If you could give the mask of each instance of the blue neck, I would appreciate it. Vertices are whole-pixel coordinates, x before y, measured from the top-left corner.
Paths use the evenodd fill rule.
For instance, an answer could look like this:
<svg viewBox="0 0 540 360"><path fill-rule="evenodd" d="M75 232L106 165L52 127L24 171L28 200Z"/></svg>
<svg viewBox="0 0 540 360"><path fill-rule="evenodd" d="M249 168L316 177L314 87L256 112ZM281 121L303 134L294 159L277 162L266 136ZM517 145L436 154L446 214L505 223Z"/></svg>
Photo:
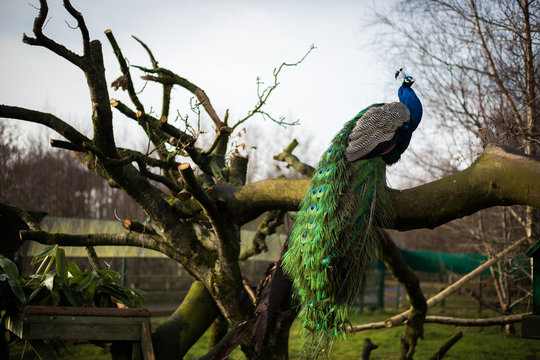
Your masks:
<svg viewBox="0 0 540 360"><path fill-rule="evenodd" d="M422 106L420 101L416 95L413 89L409 87L405 87L402 85L398 91L399 100L407 106L410 112L411 127L410 128L413 132L418 126L421 120L423 109L422 111Z"/></svg>

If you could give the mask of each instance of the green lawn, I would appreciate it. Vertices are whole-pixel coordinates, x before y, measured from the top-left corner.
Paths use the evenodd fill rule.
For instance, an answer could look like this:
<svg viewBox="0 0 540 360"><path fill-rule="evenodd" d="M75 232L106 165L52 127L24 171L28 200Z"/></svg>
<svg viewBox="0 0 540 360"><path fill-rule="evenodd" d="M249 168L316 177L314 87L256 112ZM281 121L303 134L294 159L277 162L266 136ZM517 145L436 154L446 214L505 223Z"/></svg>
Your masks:
<svg viewBox="0 0 540 360"><path fill-rule="evenodd" d="M463 337L449 351L444 358L448 360L456 359L471 360L540 360L540 340L521 339L521 331L520 324L515 325L516 334L506 335L499 326L485 327L462 327L434 324L425 324L425 339L419 341L415 355L415 359L428 359L438 347L459 330L463 332ZM328 359L360 359L364 338L369 337L379 348L373 351L371 355L371 360L390 359L397 359L399 354L399 340L403 327L365 331L349 335L349 339L337 343ZM477 317L476 307L474 302L463 296L453 296L446 304L444 308L438 307L430 310L430 315L438 315L466 317ZM69 345L63 352L62 359L93 360L110 359L110 355L105 350L92 345ZM353 324L367 323L384 320L397 313L388 309L385 311L366 312L354 318ZM185 357L186 360L198 359L207 352L208 334L207 332L195 345ZM296 359L300 353L298 334L301 325L296 321L292 328L290 339L290 359ZM20 359L23 346L19 344L12 348L12 359ZM236 349L231 355L230 359L245 359L240 350ZM154 330L165 318L155 318L152 325ZM23 359L37 359L31 352L27 350ZM483 311L481 317L500 316L492 312Z"/></svg>
<svg viewBox="0 0 540 360"><path fill-rule="evenodd" d="M427 359L449 338L458 331L463 331L463 337L449 350L444 359L457 360L540 360L540 340L521 339L521 329L519 324L515 325L516 335L507 335L497 326L481 328L462 327L434 324L425 324L425 339L419 341L415 355L415 359ZM329 357L331 359L360 359L364 338L369 337L379 348L371 352L371 360L381 360L398 359L399 351L399 339L404 327L365 331L349 335L347 340L336 343ZM290 338L290 359L296 359L300 353L298 333L301 324L294 322ZM205 334L195 346L189 352L184 359L189 360L199 359L207 350L207 334ZM377 311L359 316L356 323L367 323L384 320L391 316L395 313ZM246 359L238 349L231 354L231 359Z"/></svg>

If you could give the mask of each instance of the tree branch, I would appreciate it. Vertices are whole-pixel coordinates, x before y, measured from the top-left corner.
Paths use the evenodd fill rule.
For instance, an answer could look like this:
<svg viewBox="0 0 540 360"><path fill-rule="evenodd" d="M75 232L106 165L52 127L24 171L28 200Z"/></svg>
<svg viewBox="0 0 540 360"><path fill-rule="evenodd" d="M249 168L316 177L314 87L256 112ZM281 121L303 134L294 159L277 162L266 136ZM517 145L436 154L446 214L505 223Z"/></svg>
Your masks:
<svg viewBox="0 0 540 360"><path fill-rule="evenodd" d="M442 345L441 346L428 360L438 360L442 359L448 350L456 343L460 340L463 335L464 334L460 331L455 334Z"/></svg>
<svg viewBox="0 0 540 360"><path fill-rule="evenodd" d="M37 46L41 46L46 48L69 61L81 69L84 66L83 57L71 51L64 46L47 37L43 33L43 29L48 13L48 5L46 0L40 0L40 7L39 12L34 21L33 32L36 37L34 38L29 37L25 34L23 34L23 42L30 45Z"/></svg>
<svg viewBox="0 0 540 360"><path fill-rule="evenodd" d="M173 85L169 84L163 84L162 108L162 112L160 120L162 122L167 122L167 117L168 119L171 97L171 92ZM141 40L134 36L132 36L146 51L149 56L152 66L154 69L158 68L158 63L149 47Z"/></svg>
<svg viewBox="0 0 540 360"><path fill-rule="evenodd" d="M513 114L515 122L522 128L522 122L517 108L510 96L510 95L499 75L494 62L484 37L483 32L481 28L477 11L475 0L470 0L471 8L473 14L475 26L479 37L481 42L482 48L487 59L490 67L491 73L496 83L503 94Z"/></svg>
<svg viewBox="0 0 540 360"><path fill-rule="evenodd" d="M51 233L43 231L29 231L24 230L20 231L20 240L32 240L47 245L57 244L61 246L112 246L133 246L151 249L167 254L173 253L174 249L159 237L141 234L141 233L103 234L92 234L76 235L60 233Z"/></svg>
<svg viewBox="0 0 540 360"><path fill-rule="evenodd" d="M83 17L81 13L76 10L72 5L69 0L64 0L63 3L66 9L76 20L83 39L83 52L85 56L90 56L91 49L90 44L90 39L89 32L87 28Z"/></svg>
<svg viewBox="0 0 540 360"><path fill-rule="evenodd" d="M528 314L526 313L522 314L518 314L499 317L487 318L462 318L438 316L426 316L424 322L425 323L434 323L446 325L463 326L473 327L480 326L497 326L514 323L521 322L523 316ZM349 328L347 332L356 332L386 328L387 327L385 321L380 321L367 324L356 325ZM404 325L405 322L395 325L397 326Z"/></svg>
<svg viewBox="0 0 540 360"><path fill-rule="evenodd" d="M0 203L0 214L4 213L9 213L14 215L24 221L30 230L36 231L40 231L41 229L38 222L34 218L31 214L19 208L10 206L6 204Z"/></svg>
<svg viewBox="0 0 540 360"><path fill-rule="evenodd" d="M304 176L309 177L313 176L315 168L307 164L303 163L294 155L291 154L297 146L299 144L295 138L282 152L274 157L275 160L286 162L287 164L291 166L298 172Z"/></svg>
<svg viewBox="0 0 540 360"><path fill-rule="evenodd" d="M217 129L220 129L224 124L220 119L213 107L208 97L204 91L196 85L167 69L158 67L151 69L139 66L134 66L147 73L155 73L159 75L158 77L147 75L141 77L145 80L148 80L160 83L166 85L178 85L184 88L194 94L207 113L213 121Z"/></svg>
<svg viewBox="0 0 540 360"><path fill-rule="evenodd" d="M540 162L537 158L518 153L509 148L492 145L488 145L482 155L467 169L436 181L410 189L390 192L396 216L392 229L407 230L419 228L433 228L454 219L469 215L488 207L500 205L507 206L521 204L540 208ZM294 180L277 179L260 181L241 187L235 187L220 185L216 186L210 195L219 202L225 211L235 214L236 221L240 224L255 218L264 212L275 209L297 210L309 184L308 179Z"/></svg>
<svg viewBox="0 0 540 360"><path fill-rule="evenodd" d="M122 74L126 90L128 91L128 95L138 111L144 112L144 107L140 101L135 91L129 68L126 61L116 40L111 30L109 28L104 32L111 46L119 64Z"/></svg>
<svg viewBox="0 0 540 360"><path fill-rule="evenodd" d="M14 106L5 105L1 104L0 107L0 117L22 120L44 125L52 129L77 146L82 147L83 142L91 142L88 138L70 125L57 117L51 114Z"/></svg>
<svg viewBox="0 0 540 360"><path fill-rule="evenodd" d="M383 231L383 240L378 251L378 256L385 264L391 273L393 277L401 283L407 292L407 297L410 303L410 308L406 325L400 340L401 359L412 359L417 344L418 338L423 338L424 333L423 328L424 321L427 311L427 306L425 298L420 287L420 281L414 272L409 268L398 249L387 232Z"/></svg>
<svg viewBox="0 0 540 360"><path fill-rule="evenodd" d="M252 256L259 254L259 253L268 251L268 248L266 244L266 237L270 235L275 233L277 227L283 224L285 212L285 210L275 210L268 213L258 226L255 234L253 237L251 246L242 250L239 256L239 260L245 260Z"/></svg>
<svg viewBox="0 0 540 360"><path fill-rule="evenodd" d="M521 322L523 316L528 314L526 313L522 314L517 314L499 317L487 318L461 318L438 316L427 316L424 322L427 323L435 323L448 325L477 327L478 326L497 326L514 323Z"/></svg>

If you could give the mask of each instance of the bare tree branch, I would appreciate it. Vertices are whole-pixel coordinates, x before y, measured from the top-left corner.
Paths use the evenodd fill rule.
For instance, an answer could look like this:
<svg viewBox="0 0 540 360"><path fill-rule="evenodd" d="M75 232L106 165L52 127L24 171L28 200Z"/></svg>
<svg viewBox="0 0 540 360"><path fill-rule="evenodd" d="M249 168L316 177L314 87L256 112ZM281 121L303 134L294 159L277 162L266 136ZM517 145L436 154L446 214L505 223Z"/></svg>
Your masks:
<svg viewBox="0 0 540 360"><path fill-rule="evenodd" d="M82 142L90 142L90 140L85 136L66 122L51 114L14 106L4 105L0 105L0 117L23 120L44 125L50 128L58 133L75 145L82 148Z"/></svg>
<svg viewBox="0 0 540 360"><path fill-rule="evenodd" d="M470 0L471 8L473 15L477 32L481 42L483 50L490 66L491 74L505 98L513 114L515 122L523 129L522 121L517 108L508 91L508 90L501 79L490 51L484 37L484 34L480 25L477 9L476 5L475 0Z"/></svg>
<svg viewBox="0 0 540 360"><path fill-rule="evenodd" d="M263 106L266 104L270 96L274 90L278 87L279 83L278 78L280 73L284 67L293 67L298 65L302 63L307 57L316 47L313 45L311 45L308 50L300 60L294 63L287 63L283 62L279 67L274 69L273 74L273 84L267 87L261 91L259 86L263 84L258 77L257 79L258 97L258 101L254 108L248 112L246 116L235 123L231 128L235 129L246 121L253 116L258 113L269 118L273 121L281 125L294 125L298 122L288 123L282 120L277 121L271 117L266 113L262 111Z"/></svg>
<svg viewBox="0 0 540 360"><path fill-rule="evenodd" d="M90 46L90 39L89 32L87 28L83 17L81 13L74 8L69 0L64 0L63 2L64 6L69 13L76 19L78 26L82 36L83 44L83 50L85 56L90 56L91 47Z"/></svg>
<svg viewBox="0 0 540 360"><path fill-rule="evenodd" d="M34 38L29 37L25 34L23 34L23 42L30 45L38 46L42 46L50 50L56 54L64 58L80 68L84 67L83 57L71 51L64 46L54 41L43 34L43 29L48 13L48 5L46 0L40 0L40 5L39 12L34 21L33 32L36 37Z"/></svg>

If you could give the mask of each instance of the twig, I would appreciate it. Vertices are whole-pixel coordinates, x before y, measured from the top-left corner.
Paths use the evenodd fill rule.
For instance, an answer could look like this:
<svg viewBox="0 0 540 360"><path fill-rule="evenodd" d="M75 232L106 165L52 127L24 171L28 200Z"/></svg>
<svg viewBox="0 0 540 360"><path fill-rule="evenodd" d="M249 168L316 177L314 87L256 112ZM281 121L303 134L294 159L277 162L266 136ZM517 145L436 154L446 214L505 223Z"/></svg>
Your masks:
<svg viewBox="0 0 540 360"><path fill-rule="evenodd" d="M258 101L254 108L249 111L247 115L236 123L232 128L235 129L257 113L259 113L267 117L273 121L281 125L286 124L284 121L277 121L261 110L263 106L267 103L268 99L273 91L279 86L278 77L280 73L284 67L291 67L296 66L302 63L312 51L317 48L311 44L308 50L300 60L294 63L287 63L283 62L280 66L274 69L273 74L274 80L273 84L264 89L261 93L260 89L261 81L258 77L257 80L257 91ZM288 123L288 125L293 125L298 122Z"/></svg>
<svg viewBox="0 0 540 360"><path fill-rule="evenodd" d="M170 99L171 91L173 86L170 84L163 84L162 110L160 121L162 122L166 122L169 114L170 103L171 97ZM142 41L136 37L132 36L146 51L149 56L152 66L154 69L158 68L158 63L149 47Z"/></svg>

